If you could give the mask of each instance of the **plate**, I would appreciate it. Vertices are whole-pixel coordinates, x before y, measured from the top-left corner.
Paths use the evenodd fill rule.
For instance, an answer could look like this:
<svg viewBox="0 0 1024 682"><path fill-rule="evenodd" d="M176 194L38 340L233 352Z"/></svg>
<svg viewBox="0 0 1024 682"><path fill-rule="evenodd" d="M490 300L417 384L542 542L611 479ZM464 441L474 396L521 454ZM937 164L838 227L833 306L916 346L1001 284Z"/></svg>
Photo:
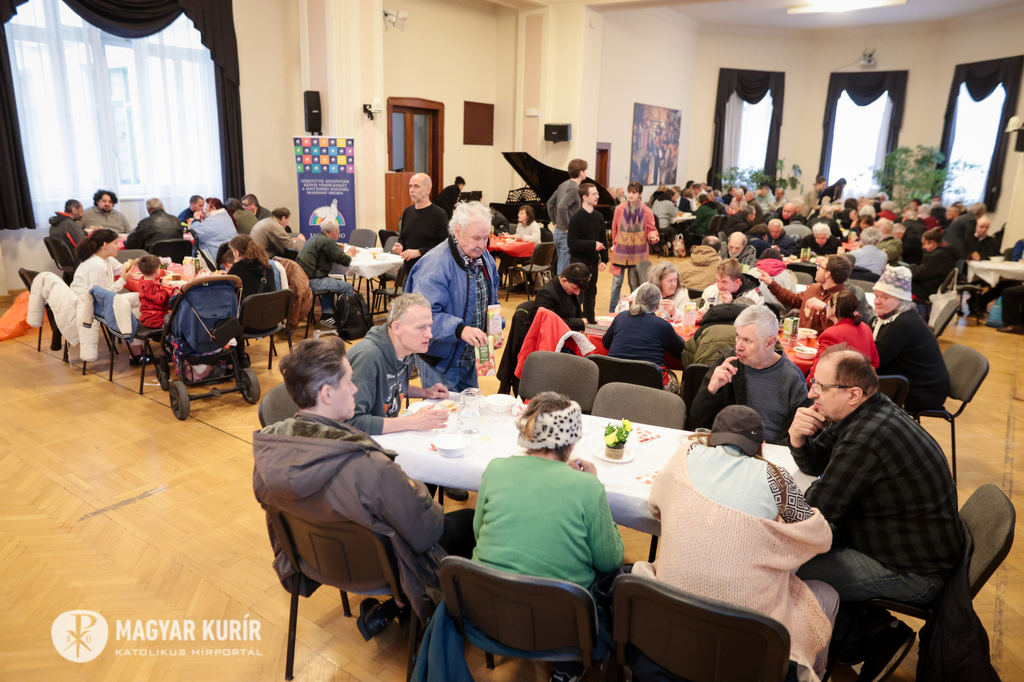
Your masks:
<svg viewBox="0 0 1024 682"><path fill-rule="evenodd" d="M601 460L609 463L618 464L632 462L635 458L635 456L629 447L625 447L623 458L619 460L614 460L605 456L605 447L603 444L596 448L592 453L593 456Z"/></svg>

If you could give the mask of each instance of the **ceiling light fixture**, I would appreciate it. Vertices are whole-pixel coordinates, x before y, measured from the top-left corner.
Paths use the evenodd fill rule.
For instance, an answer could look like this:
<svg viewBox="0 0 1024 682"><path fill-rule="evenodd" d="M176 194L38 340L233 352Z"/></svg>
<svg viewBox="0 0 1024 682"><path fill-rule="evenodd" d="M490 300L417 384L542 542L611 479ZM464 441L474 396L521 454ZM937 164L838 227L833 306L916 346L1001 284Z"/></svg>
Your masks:
<svg viewBox="0 0 1024 682"><path fill-rule="evenodd" d="M794 6L787 8L787 14L830 13L837 13L883 7L907 4L908 0L817 0L809 4Z"/></svg>

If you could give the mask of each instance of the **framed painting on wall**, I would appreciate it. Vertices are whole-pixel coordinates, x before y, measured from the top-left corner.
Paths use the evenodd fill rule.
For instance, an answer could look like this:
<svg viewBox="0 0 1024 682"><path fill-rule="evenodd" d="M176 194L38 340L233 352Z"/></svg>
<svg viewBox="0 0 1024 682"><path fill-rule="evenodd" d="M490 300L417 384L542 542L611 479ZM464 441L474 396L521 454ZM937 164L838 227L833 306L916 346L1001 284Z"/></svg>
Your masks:
<svg viewBox="0 0 1024 682"><path fill-rule="evenodd" d="M638 181L644 185L675 184L678 164L681 111L650 105L634 103L633 133L630 170L630 182Z"/></svg>

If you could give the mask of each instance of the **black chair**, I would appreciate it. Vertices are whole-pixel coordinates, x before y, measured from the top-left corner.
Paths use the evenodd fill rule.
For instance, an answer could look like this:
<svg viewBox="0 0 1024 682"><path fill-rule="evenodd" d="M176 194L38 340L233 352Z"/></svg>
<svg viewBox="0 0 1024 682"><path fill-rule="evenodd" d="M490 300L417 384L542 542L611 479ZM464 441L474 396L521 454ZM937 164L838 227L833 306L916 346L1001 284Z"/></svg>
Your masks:
<svg viewBox="0 0 1024 682"><path fill-rule="evenodd" d="M687 288L688 296L690 300L696 302L700 300L703 296L704 289Z"/></svg>
<svg viewBox="0 0 1024 682"><path fill-rule="evenodd" d="M355 228L349 236L349 245L364 248L372 248L376 246L377 240L377 235L370 229Z"/></svg>
<svg viewBox="0 0 1024 682"><path fill-rule="evenodd" d="M960 416L968 403L972 400L989 372L989 364L986 358L976 350L960 344L953 344L943 352L943 357L950 379L950 398L963 402L954 414L943 408L936 410L925 410L912 415L919 423L922 417L942 418L951 425L951 464L953 480L956 481L956 446L955 419Z"/></svg>
<svg viewBox="0 0 1024 682"><path fill-rule="evenodd" d="M403 294L406 277L405 267L400 267L394 277L394 282L393 286L387 286L383 276L381 286L371 291L371 315L381 312L385 312L389 310L390 304L393 299Z"/></svg>
<svg viewBox="0 0 1024 682"><path fill-rule="evenodd" d="M68 245L60 240L49 237L44 237L44 243L51 258L54 262L58 269L62 271L65 282L70 284L73 279L74 273L77 267L77 262L74 255Z"/></svg>
<svg viewBox="0 0 1024 682"><path fill-rule="evenodd" d="M968 571L968 581L972 600L1008 555L1013 543L1015 527L1015 509L1011 501L1000 488L992 484L985 484L977 489L960 508L961 527L966 529L965 552L971 555ZM926 621L930 620L935 612L932 608L921 607L886 599L872 599L865 603L870 606L880 607L890 611ZM860 615L860 610L845 631L835 650L842 650L848 635L855 627ZM821 682L827 682L836 662L832 658ZM835 640L837 633L832 633Z"/></svg>
<svg viewBox="0 0 1024 682"><path fill-rule="evenodd" d="M268 369L272 369L272 361L276 351L274 335L282 330L286 332L289 351L292 346L291 332L287 327L288 312L295 293L287 289L279 291L250 295L241 302L239 309L239 320L244 330L241 338L247 341L270 337L270 349L268 355Z"/></svg>
<svg viewBox="0 0 1024 682"><path fill-rule="evenodd" d="M696 364L691 364L684 369L682 381L682 398L688 411L701 386L705 376L710 368L708 365Z"/></svg>
<svg viewBox="0 0 1024 682"><path fill-rule="evenodd" d="M612 588L616 653L609 660L608 681L622 680L622 668L626 663L626 647L631 644L654 662L674 675L695 682L781 682L786 679L789 666L790 636L784 625L766 616L739 608L706 602L657 580L626 574L615 577Z"/></svg>
<svg viewBox="0 0 1024 682"><path fill-rule="evenodd" d="M389 239L393 238L397 239L399 235L398 231L383 229L377 231L379 243L383 245L387 245ZM390 247L385 246L385 252L390 252Z"/></svg>
<svg viewBox="0 0 1024 682"><path fill-rule="evenodd" d="M107 345L109 353L108 379L111 383L115 358L119 354L115 345L122 341L127 343L131 337L127 334L120 333L109 327L103 319L96 317L92 323L99 324L102 336ZM154 339L160 340L163 329L140 328L134 338L144 341L140 362L140 373L139 394L142 395L144 391L145 372L147 364L152 358L152 349L149 341ZM82 361L82 375L86 375L87 361ZM161 386L165 380L161 378Z"/></svg>
<svg viewBox="0 0 1024 682"><path fill-rule="evenodd" d="M146 251L142 249L120 249L116 255L115 258L118 262L123 264L129 260L133 260L133 261L150 254Z"/></svg>
<svg viewBox="0 0 1024 682"><path fill-rule="evenodd" d="M268 506L267 515L284 552L296 573L292 580L286 662L286 680L292 680L302 560L318 572L328 584L341 590L344 617L351 617L351 610L346 593L388 594L408 604L400 586L398 565L390 542L364 527L352 522L313 523L273 506ZM414 613L410 619L407 667L407 681L411 675L420 629L420 620Z"/></svg>
<svg viewBox="0 0 1024 682"><path fill-rule="evenodd" d="M194 253L194 244L188 240L184 239L169 239L155 242L150 248L149 253L155 256L170 258L172 262L180 264L188 257L193 257Z"/></svg>
<svg viewBox="0 0 1024 682"><path fill-rule="evenodd" d="M885 395L898 407L902 408L909 391L909 383L905 376L898 375L883 375L878 377L879 385L879 391Z"/></svg>
<svg viewBox="0 0 1024 682"><path fill-rule="evenodd" d="M598 388L613 382L633 384L662 390L664 385L661 368L651 362L623 359L594 353L588 356L597 366L599 371Z"/></svg>
<svg viewBox="0 0 1024 682"><path fill-rule="evenodd" d="M553 262L556 258L555 244L551 243L543 243L536 245L528 262L523 264L517 263L511 266L508 270L509 282L513 272L520 272L523 277L527 294L527 300L531 300L531 287L534 275L549 279L555 276ZM506 290L506 302L508 299L511 287Z"/></svg>
<svg viewBox="0 0 1024 682"><path fill-rule="evenodd" d="M682 429L685 423L686 410L682 399L676 394L662 389L621 382L613 382L603 385L598 391L592 411L594 416L616 419L625 418L650 425L674 429Z"/></svg>
<svg viewBox="0 0 1024 682"><path fill-rule="evenodd" d="M711 236L718 236L723 227L727 217L723 215L716 215L711 218L707 228L706 235Z"/></svg>
<svg viewBox="0 0 1024 682"><path fill-rule="evenodd" d="M269 390L260 401L258 409L259 420L262 428L277 423L295 415L300 409L287 392L285 384L281 383Z"/></svg>
<svg viewBox="0 0 1024 682"><path fill-rule="evenodd" d="M571 354L547 351L534 351L527 356L520 378L519 396L529 400L539 393L545 391L556 391L577 402L584 413L590 413L598 390L599 374L598 366L588 360Z"/></svg>
<svg viewBox="0 0 1024 682"><path fill-rule="evenodd" d="M20 278L25 285L27 291L31 291L32 283L39 272L28 270L24 268L19 268L18 273ZM47 304L45 308L46 316L52 330L56 329L52 315L52 312ZM37 352L41 352L41 344L43 329L44 325L40 325L37 343Z"/></svg>
<svg viewBox="0 0 1024 682"><path fill-rule="evenodd" d="M468 620L487 636L505 646L524 651L579 649L581 662L589 668L600 664L593 654L597 645L597 618L596 605L590 591L568 581L506 573L460 557L449 556L442 559L440 579L447 610L451 615L459 632L464 632L464 621ZM487 667L494 669L493 654L487 652Z"/></svg>

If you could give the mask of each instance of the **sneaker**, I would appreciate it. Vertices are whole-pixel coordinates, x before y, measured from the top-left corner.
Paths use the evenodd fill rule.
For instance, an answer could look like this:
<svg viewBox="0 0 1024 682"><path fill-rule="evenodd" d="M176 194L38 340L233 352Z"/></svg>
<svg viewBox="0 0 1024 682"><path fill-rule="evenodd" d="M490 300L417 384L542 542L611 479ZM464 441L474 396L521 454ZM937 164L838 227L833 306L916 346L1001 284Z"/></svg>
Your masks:
<svg viewBox="0 0 1024 682"><path fill-rule="evenodd" d="M460 489L449 488L445 487L445 495L450 499L454 501L463 502L468 501L468 491Z"/></svg>
<svg viewBox="0 0 1024 682"><path fill-rule="evenodd" d="M321 318L320 323L325 326L331 329L336 329L337 325L335 319L331 316L326 316Z"/></svg>
<svg viewBox="0 0 1024 682"><path fill-rule="evenodd" d="M858 678L858 682L880 682L888 678L899 666L909 652L916 638L916 633L908 625L894 619L894 624L867 642L865 648L868 653Z"/></svg>
<svg viewBox="0 0 1024 682"><path fill-rule="evenodd" d="M581 662L573 661L555 663L550 680L553 682L580 682L586 674L586 668Z"/></svg>

